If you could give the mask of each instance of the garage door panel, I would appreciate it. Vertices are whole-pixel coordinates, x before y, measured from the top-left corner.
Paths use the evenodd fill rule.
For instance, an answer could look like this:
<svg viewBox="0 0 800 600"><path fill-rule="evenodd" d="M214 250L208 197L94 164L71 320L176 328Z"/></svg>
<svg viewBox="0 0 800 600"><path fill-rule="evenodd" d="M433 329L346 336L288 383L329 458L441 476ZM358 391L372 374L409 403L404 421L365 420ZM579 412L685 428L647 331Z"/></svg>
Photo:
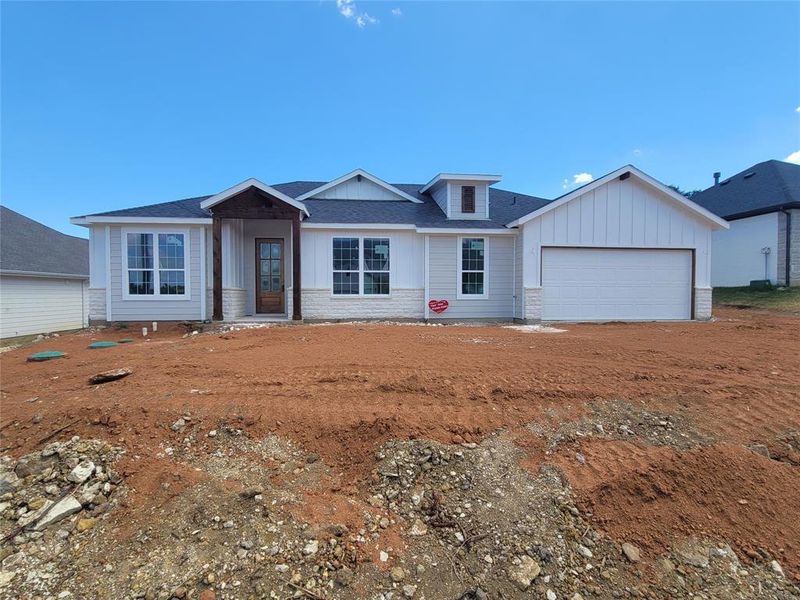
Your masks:
<svg viewBox="0 0 800 600"><path fill-rule="evenodd" d="M542 255L543 319L550 320L653 320L688 319L691 315L691 288L692 256L690 251L663 250L566 248L543 248Z"/></svg>

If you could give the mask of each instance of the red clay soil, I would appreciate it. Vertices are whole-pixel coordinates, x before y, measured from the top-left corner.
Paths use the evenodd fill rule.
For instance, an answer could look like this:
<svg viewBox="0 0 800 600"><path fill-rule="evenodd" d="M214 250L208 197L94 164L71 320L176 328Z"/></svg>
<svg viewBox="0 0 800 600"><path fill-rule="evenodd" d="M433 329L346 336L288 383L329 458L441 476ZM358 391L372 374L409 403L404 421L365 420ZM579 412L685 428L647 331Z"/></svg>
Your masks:
<svg viewBox="0 0 800 600"><path fill-rule="evenodd" d="M560 334L525 333L500 327L436 327L368 325L290 326L181 338L177 329L162 330L148 340L101 350L86 349L92 339L115 340L131 333L107 331L64 336L0 355L0 448L17 456L43 446L43 439L64 427L56 439L77 435L105 439L128 448L130 484L148 490L152 468L168 477L168 462L155 456L166 446L178 444L189 431L199 435L227 424L257 436L278 432L317 454L342 477L343 487L364 494L364 479L375 465L374 451L387 439L425 437L447 442L477 441L501 427L517 428L533 421L575 420L587 411L592 400L627 400L667 414L679 412L707 436L733 444L770 443L800 427L800 318L731 310L718 311L719 322L705 323L572 325ZM592 506L605 526L655 549L666 542L634 526L652 524L659 506L677 510L673 521L663 521L666 534L701 530L703 505L723 515L708 521L708 532L743 531L740 542L747 549L772 537L797 556L798 529L775 516L800 504L797 468L739 454L731 446L689 454L687 458L659 456L659 472L619 478L611 456L589 456L594 466L608 473L587 485L574 481L585 502L605 498ZM750 494L749 505L698 504L697 513L686 513L684 499L707 493L736 502L744 489ZM90 375L121 367L133 368L132 376L101 386L87 385ZM67 358L41 363L25 362L32 351L65 350ZM188 429L177 435L168 426L187 410L193 416ZM608 514L608 503L619 504L626 513ZM661 497L651 491L661 488L674 491ZM770 523L785 527L783 538ZM753 521L731 520L740 513ZM631 525L614 525L626 517Z"/></svg>
<svg viewBox="0 0 800 600"><path fill-rule="evenodd" d="M629 541L655 554L663 552L681 537L710 537L726 540L747 556L757 558L759 548L770 549L773 556L793 573L800 573L800 474L797 467L764 457L745 448L724 443L681 452L668 447L639 448L627 442L594 440L580 445L587 462L583 465L565 453L557 461L573 484L578 507L593 514L592 522L616 538Z"/></svg>

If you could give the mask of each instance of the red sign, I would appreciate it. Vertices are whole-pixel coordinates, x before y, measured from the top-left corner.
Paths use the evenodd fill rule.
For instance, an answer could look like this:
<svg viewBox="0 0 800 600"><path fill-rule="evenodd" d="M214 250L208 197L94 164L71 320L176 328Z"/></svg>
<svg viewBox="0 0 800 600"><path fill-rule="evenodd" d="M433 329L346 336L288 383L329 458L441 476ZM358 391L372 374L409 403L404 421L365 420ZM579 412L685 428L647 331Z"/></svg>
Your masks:
<svg viewBox="0 0 800 600"><path fill-rule="evenodd" d="M448 308L449 304L447 300L430 300L428 304L429 308L435 313L440 313L444 311Z"/></svg>

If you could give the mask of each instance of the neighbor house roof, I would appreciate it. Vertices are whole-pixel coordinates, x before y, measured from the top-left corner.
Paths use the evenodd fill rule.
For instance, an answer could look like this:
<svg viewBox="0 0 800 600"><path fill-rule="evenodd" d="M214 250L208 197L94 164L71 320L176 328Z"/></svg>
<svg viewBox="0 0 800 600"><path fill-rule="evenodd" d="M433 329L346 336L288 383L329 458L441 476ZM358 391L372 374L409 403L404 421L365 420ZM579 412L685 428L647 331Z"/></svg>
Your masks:
<svg viewBox="0 0 800 600"><path fill-rule="evenodd" d="M450 220L430 196L419 192L425 184L389 184L418 201L323 200L307 199L303 201L310 214L305 223L323 224L328 223L357 224L375 223L390 224L407 224L428 228L452 228L491 229L504 228L505 224L547 204L549 200L489 187L490 220ZM203 196L180 200L88 215L92 217L157 218L210 218L211 213L200 205L213 196ZM281 193L293 199L325 185L325 181L294 181L270 186Z"/></svg>
<svg viewBox="0 0 800 600"><path fill-rule="evenodd" d="M800 165L774 160L769 160L755 165L736 174L707 189L692 196L691 200L726 219L732 219L778 211L782 207L800 208Z"/></svg>
<svg viewBox="0 0 800 600"><path fill-rule="evenodd" d="M0 272L10 273L46 275L63 275L75 277L89 277L89 245L88 240L64 234L35 221L4 206L0 206Z"/></svg>

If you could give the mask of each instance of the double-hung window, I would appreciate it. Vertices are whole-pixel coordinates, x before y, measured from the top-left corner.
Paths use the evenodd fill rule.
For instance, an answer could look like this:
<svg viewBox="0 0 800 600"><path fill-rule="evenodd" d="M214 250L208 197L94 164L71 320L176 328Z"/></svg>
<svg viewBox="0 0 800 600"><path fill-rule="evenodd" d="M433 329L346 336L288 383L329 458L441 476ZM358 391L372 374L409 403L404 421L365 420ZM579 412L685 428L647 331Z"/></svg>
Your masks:
<svg viewBox="0 0 800 600"><path fill-rule="evenodd" d="M338 296L356 295L371 296L388 296L390 292L390 238L333 237L333 279L332 294Z"/></svg>
<svg viewBox="0 0 800 600"><path fill-rule="evenodd" d="M360 238L351 238L333 238L333 295L359 295L360 264Z"/></svg>
<svg viewBox="0 0 800 600"><path fill-rule="evenodd" d="M485 246L486 242L485 238L460 238L460 296L465 297L486 297Z"/></svg>
<svg viewBox="0 0 800 600"><path fill-rule="evenodd" d="M148 296L183 297L187 296L186 251L186 234L179 233L127 232L125 236L127 259L127 296Z"/></svg>

